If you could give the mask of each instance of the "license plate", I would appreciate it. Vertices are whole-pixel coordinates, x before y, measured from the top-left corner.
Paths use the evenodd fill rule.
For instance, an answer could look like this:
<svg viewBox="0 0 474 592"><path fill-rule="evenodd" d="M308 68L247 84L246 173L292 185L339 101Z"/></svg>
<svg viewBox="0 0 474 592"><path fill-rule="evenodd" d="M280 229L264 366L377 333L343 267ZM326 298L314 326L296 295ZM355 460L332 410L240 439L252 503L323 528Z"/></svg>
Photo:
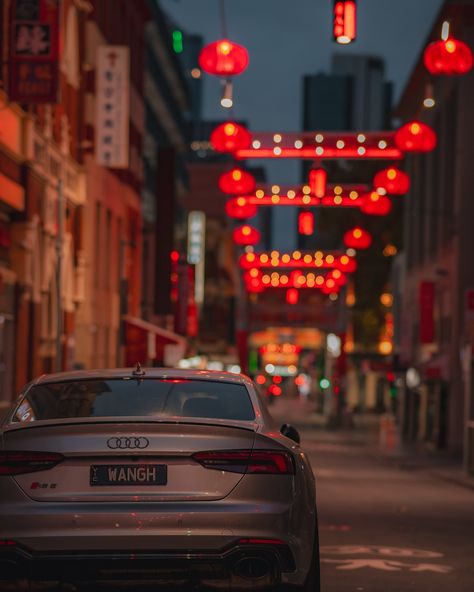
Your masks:
<svg viewBox="0 0 474 592"><path fill-rule="evenodd" d="M90 486L119 486L142 485L166 485L167 481L167 465L145 464L122 464L118 465L92 465L90 468Z"/></svg>

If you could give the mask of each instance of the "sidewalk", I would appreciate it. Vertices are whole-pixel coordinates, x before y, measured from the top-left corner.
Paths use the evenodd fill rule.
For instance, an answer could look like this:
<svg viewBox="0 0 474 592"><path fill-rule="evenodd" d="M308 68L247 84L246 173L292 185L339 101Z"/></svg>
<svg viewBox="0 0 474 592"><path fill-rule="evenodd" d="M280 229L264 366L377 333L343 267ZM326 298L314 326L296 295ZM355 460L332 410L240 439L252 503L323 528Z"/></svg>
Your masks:
<svg viewBox="0 0 474 592"><path fill-rule="evenodd" d="M438 479L474 489L474 477L468 476L463 470L460 457L447 451L430 449L422 443L402 443L397 433L392 441L380 438L380 427L382 416L375 414L356 414L352 415L353 427L332 429L327 428L327 418L321 414L314 413L314 403L298 399L281 398L270 407L270 412L278 424L289 423L301 431L304 440L304 433L313 429L319 432L333 435L348 444L356 442L364 446L368 456L381 463L408 471L423 471ZM380 445L387 440L389 445Z"/></svg>

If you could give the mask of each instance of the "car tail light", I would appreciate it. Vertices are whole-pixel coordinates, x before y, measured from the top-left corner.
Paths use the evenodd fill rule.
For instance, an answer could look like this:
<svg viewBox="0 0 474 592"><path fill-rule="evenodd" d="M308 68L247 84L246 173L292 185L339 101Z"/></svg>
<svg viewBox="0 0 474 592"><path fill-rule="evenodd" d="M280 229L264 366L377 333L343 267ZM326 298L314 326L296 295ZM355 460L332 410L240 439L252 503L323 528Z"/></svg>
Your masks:
<svg viewBox="0 0 474 592"><path fill-rule="evenodd" d="M30 451L9 451L7 452L0 452L0 476L7 475L15 475L46 470L52 468L63 460L63 456L57 453Z"/></svg>
<svg viewBox="0 0 474 592"><path fill-rule="evenodd" d="M214 451L198 452L193 455L193 459L206 468L232 472L236 473L261 474L294 474L294 465L292 457L289 453L284 451L262 450L230 450L228 451Z"/></svg>

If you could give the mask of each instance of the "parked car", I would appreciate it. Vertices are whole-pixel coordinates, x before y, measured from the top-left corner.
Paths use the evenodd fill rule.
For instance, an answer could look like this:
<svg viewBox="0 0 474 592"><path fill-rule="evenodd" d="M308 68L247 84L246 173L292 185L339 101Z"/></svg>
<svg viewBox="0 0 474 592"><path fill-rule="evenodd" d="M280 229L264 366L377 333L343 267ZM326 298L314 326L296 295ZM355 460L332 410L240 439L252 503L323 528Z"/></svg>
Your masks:
<svg viewBox="0 0 474 592"><path fill-rule="evenodd" d="M89 581L155 582L159 585L180 585L190 590L190 585L241 590L294 588L314 592L319 591L319 561L315 482L309 461L300 447L298 432L289 425L277 430L253 381L242 375L198 370L126 369L71 372L43 376L26 387L0 427L0 579L16 582L65 582L79 588Z"/></svg>

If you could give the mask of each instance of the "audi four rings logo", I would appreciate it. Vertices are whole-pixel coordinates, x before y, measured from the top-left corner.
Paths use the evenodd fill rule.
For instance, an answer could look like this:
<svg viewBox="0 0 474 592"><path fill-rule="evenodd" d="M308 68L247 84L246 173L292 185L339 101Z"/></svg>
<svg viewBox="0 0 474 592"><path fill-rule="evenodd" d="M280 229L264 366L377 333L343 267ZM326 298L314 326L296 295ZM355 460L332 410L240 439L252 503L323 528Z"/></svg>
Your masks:
<svg viewBox="0 0 474 592"><path fill-rule="evenodd" d="M145 437L113 437L108 439L107 446L112 449L143 449L149 446L149 440Z"/></svg>

